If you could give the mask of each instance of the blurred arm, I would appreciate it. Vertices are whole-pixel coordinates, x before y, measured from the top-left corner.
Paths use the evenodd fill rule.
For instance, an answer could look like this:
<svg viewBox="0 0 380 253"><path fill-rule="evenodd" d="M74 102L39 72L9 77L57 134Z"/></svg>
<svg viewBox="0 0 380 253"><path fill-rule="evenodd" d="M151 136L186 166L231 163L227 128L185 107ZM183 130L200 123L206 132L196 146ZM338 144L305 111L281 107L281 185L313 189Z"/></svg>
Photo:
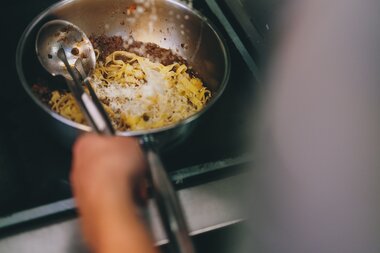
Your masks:
<svg viewBox="0 0 380 253"><path fill-rule="evenodd" d="M380 2L372 0L319 0L307 1L294 1L281 26L282 39L270 70L269 88L262 113L263 117L261 132L257 133L259 141L256 145L260 151L260 164L255 176L252 205L252 216L256 251L268 253L280 252L284 253L307 252L380 252L379 236L380 232L380 198L379 154L380 150L380 74Z"/></svg>

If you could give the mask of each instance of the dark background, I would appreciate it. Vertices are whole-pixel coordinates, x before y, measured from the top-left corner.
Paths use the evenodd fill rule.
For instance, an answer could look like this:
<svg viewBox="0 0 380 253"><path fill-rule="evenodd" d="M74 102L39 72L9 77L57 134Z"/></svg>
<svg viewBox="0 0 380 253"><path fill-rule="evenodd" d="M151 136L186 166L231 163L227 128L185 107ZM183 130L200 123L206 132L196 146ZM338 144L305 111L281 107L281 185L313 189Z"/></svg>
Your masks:
<svg viewBox="0 0 380 253"><path fill-rule="evenodd" d="M43 145L46 140L44 137L38 139L34 138L36 134L41 134L41 131L35 121L34 116L36 107L30 101L19 82L15 66L15 54L18 41L22 33L31 20L41 11L56 1L51 1L41 0L37 1L18 0L3 2L1 20L1 57L1 77L0 106L1 119L0 130L0 215L10 211L15 210L28 205L27 201L20 201L20 198L26 198L25 194L31 194L25 199L34 199L39 196L33 196L33 188L28 187L35 181L32 175L38 175L32 171L37 170L47 167L41 165L44 161L49 160L49 155L43 149L39 150ZM48 177L39 183L46 195L47 200L54 191L49 184L49 173L44 173ZM63 170L57 174L65 174Z"/></svg>

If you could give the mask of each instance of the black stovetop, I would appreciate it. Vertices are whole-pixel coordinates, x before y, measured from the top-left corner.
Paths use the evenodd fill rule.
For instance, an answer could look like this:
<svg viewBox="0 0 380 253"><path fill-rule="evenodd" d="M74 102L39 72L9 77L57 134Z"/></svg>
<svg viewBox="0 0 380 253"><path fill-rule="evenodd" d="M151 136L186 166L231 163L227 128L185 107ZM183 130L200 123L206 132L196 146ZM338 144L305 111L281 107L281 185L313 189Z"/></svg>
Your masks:
<svg viewBox="0 0 380 253"><path fill-rule="evenodd" d="M7 15L2 17L3 22L7 27L5 31L6 39L2 38L3 47L3 60L2 89L0 93L0 107L2 118L0 126L0 231L9 225L6 220L12 214L49 204L72 197L68 177L70 168L71 152L45 133L41 122L36 121L34 115L39 108L30 100L24 91L18 79L15 67L15 53L18 40L28 23L41 11L56 1L49 0L29 1L25 0L8 3L4 11ZM195 6L216 24L225 35L231 52L232 60L232 71L229 84L223 97L203 118L200 124L187 140L175 149L164 154L164 162L178 188L192 186L230 174L232 167L227 173L228 162L235 164L244 153L245 129L249 122L245 117L250 104L254 99L254 79L250 71L228 33L203 0L195 1Z"/></svg>

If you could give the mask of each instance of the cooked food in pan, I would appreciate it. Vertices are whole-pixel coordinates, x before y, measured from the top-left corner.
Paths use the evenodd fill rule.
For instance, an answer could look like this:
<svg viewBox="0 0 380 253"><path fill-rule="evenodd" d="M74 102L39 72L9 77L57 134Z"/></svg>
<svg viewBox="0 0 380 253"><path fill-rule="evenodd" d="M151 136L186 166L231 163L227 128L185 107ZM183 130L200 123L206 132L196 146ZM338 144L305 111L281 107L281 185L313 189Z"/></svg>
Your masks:
<svg viewBox="0 0 380 253"><path fill-rule="evenodd" d="M184 59L169 50L161 48L155 44L138 42L130 39L126 41L119 37L98 36L91 38L97 57L96 67L90 79L91 84L96 93L110 117L115 128L120 131L137 130L144 130L163 127L180 121L189 117L202 109L210 98L212 94L205 86L200 78ZM79 123L85 123L85 119L71 94L66 91L49 91L48 102L51 108L60 115Z"/></svg>

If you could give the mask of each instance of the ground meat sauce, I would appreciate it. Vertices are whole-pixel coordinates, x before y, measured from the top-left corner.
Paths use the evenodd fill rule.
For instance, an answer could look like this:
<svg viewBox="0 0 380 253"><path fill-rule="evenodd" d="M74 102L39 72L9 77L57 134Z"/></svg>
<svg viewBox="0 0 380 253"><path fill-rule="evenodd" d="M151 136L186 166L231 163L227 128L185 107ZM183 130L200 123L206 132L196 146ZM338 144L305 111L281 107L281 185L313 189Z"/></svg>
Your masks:
<svg viewBox="0 0 380 253"><path fill-rule="evenodd" d="M32 87L33 92L38 96L43 103L48 104L50 104L49 103L51 96L51 90L47 87L43 85L39 84L33 84Z"/></svg>
<svg viewBox="0 0 380 253"><path fill-rule="evenodd" d="M114 36L110 37L103 35L99 36L90 36L90 40L93 46L93 48L99 50L100 54L98 60L102 61L104 62L107 56L114 52L115 51L120 51L125 50L124 45L123 47L124 42L122 38L119 36Z"/></svg>
<svg viewBox="0 0 380 253"><path fill-rule="evenodd" d="M173 63L184 64L188 67L188 73L192 76L197 76L197 73L191 68L186 60L182 57L172 52L172 50L162 48L156 44L152 43L145 43L138 41L133 40L129 43L125 42L122 37L118 36L107 36L103 35L99 36L90 36L90 40L94 48L100 51L99 60L101 61L105 61L106 57L112 53L116 51L127 51L135 54L139 56L147 58L154 62L159 62L165 66L173 64ZM122 58L119 60L127 60Z"/></svg>

